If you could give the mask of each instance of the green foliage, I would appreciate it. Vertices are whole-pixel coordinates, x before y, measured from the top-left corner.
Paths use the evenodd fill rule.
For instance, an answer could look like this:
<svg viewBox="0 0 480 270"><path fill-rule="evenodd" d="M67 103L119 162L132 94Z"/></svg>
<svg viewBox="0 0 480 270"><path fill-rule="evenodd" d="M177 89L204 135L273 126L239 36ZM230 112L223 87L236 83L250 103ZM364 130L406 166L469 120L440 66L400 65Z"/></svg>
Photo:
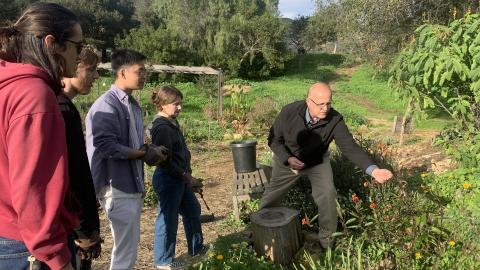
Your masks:
<svg viewBox="0 0 480 270"><path fill-rule="evenodd" d="M298 54L304 54L311 49L307 46L310 37L307 37L306 30L309 22L308 17L304 16L297 16L294 20L290 22L287 30L286 35L289 40L290 44L294 46Z"/></svg>
<svg viewBox="0 0 480 270"><path fill-rule="evenodd" d="M480 166L480 146L478 143L480 139L480 134L467 132L455 126L451 126L446 128L435 138L434 143L442 147L449 156L459 163L462 167L467 168L474 168Z"/></svg>
<svg viewBox="0 0 480 270"><path fill-rule="evenodd" d="M478 185L479 169L461 170L436 177L417 170L405 170L398 172L395 180L383 185L377 185L360 171L338 155L334 154L331 159L335 182L338 190L338 210L341 227L335 235L336 245L334 249L321 254L314 259L307 253L295 264L295 269L374 269L383 267L389 269L475 269L479 267L478 252L480 242L476 236L479 230ZM304 179L297 184L296 191L290 192L286 201L289 205L302 210L304 229L316 231L317 227L315 221L317 213L315 205L310 195L311 189L307 181ZM392 163L389 159L390 151L387 145L363 138L360 142L374 157L377 163Z"/></svg>
<svg viewBox="0 0 480 270"><path fill-rule="evenodd" d="M145 189L144 206L151 207L156 207L158 204L158 199L156 193L153 188L152 181L153 174L155 170L155 167L150 167L146 165L144 165L144 169L145 175L144 180L145 178Z"/></svg>
<svg viewBox="0 0 480 270"><path fill-rule="evenodd" d="M477 8L479 2L468 0L447 0L443 1L429 0L416 1L404 0L393 0L389 1L375 0L317 0L317 10L312 19L313 31L324 32L323 36L335 36L341 45L342 49L364 60L371 61L380 66L386 66L391 63L392 58L403 48L415 28L426 22L446 24L451 18Z"/></svg>
<svg viewBox="0 0 480 270"><path fill-rule="evenodd" d="M227 70L231 75L247 78L266 78L284 70L284 64L288 57L283 39L285 28L275 12L278 3L274 1L216 1L212 0L190 1L153 1L153 9L162 22L158 27L144 26L130 31L126 38L116 38L116 45L136 49L147 55L151 62L184 65L208 65Z"/></svg>
<svg viewBox="0 0 480 270"><path fill-rule="evenodd" d="M273 98L269 96L257 100L248 115L248 120L251 126L255 126L261 130L268 130L272 127L275 120L279 112L279 109Z"/></svg>
<svg viewBox="0 0 480 270"><path fill-rule="evenodd" d="M217 239L208 252L208 258L205 260L193 266L191 266L187 269L208 270L224 269L235 270L269 270L282 269L280 266L268 261L262 257L257 257L255 251L250 247L249 247L247 242L243 241L242 237L233 235L234 236L222 236Z"/></svg>
<svg viewBox="0 0 480 270"><path fill-rule="evenodd" d="M200 56L194 51L183 46L183 42L179 36L168 29L148 27L133 28L124 38L116 37L115 42L118 47L131 48L143 53L148 57L148 61L152 63L159 64L195 65L200 65L201 63Z"/></svg>
<svg viewBox="0 0 480 270"><path fill-rule="evenodd" d="M418 110L433 108L439 108L445 111L454 121L454 128L459 136L455 138L451 137L456 132L451 132L438 142L446 146L463 144L467 141L468 148L462 147L462 150L466 150L470 153L467 165L479 165L480 149L468 141L474 139L480 128L480 111L477 106L480 98L480 40L477 34L480 29L480 15L474 14L452 22L447 26L425 24L416 30L414 39L408 48L399 55L392 70L391 82L400 94L411 99ZM460 154L452 148L449 148L455 156ZM445 138L451 139L449 143L445 144Z"/></svg>
<svg viewBox="0 0 480 270"><path fill-rule="evenodd" d="M223 138L223 133L221 128L216 121L211 121L209 122L204 120L192 119L186 118L184 117L179 119L179 122L182 127L183 132L185 138L188 143L192 143L197 142L208 140L219 140Z"/></svg>
<svg viewBox="0 0 480 270"><path fill-rule="evenodd" d="M114 37L122 34L129 29L136 26L138 24L133 19L133 15L135 11L134 6L134 2L130 0L112 1L94 0L55 0L54 2L58 3L72 10L78 17L87 41L92 44L100 48L105 53L107 48L114 48Z"/></svg>
<svg viewBox="0 0 480 270"><path fill-rule="evenodd" d="M260 199L252 199L250 200L246 200L241 202L239 206L240 216L240 220L241 220L246 223L250 221L250 215L259 210L259 207Z"/></svg>
<svg viewBox="0 0 480 270"><path fill-rule="evenodd" d="M304 32L301 38L302 42L304 43L304 47L308 50L321 49L321 45L323 45L328 42L333 42L337 41L337 24L339 12L339 6L335 5L324 5L322 4L317 6L317 9L314 15L308 18L308 23Z"/></svg>
<svg viewBox="0 0 480 270"><path fill-rule="evenodd" d="M335 248L319 253L312 254L306 249L303 256L296 259L292 267L298 269L478 269L479 265L480 244L478 233L480 229L480 181L480 169L461 169L439 175L428 174L420 170L402 170L396 173L395 179L384 185L378 185L334 150L331 159L335 182L338 189L338 207L340 228L334 235L336 242ZM196 265L191 269L284 269L277 265L267 262L262 257L258 258L239 234L218 238L208 253L209 257ZM317 226L315 221L317 214L316 207L310 195L312 191L306 178L300 180L284 201L287 205L301 210L303 229L316 231ZM366 138L359 138L359 142L373 157L376 163L383 167L391 163L391 148L384 143ZM255 207L256 201L247 202Z"/></svg>
<svg viewBox="0 0 480 270"><path fill-rule="evenodd" d="M25 7L34 2L36 2L36 0L15 0L13 1L2 1L2 7L0 10L0 25L4 25L8 23L14 23L16 19L20 16L20 13Z"/></svg>

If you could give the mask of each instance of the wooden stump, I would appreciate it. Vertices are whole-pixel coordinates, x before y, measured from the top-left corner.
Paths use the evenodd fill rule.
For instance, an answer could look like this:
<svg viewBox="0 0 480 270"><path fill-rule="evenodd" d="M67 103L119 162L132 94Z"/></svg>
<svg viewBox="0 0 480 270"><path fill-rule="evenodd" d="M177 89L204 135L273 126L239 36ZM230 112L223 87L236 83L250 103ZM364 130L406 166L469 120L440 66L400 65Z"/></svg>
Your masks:
<svg viewBox="0 0 480 270"><path fill-rule="evenodd" d="M408 118L404 119L404 117L401 117L395 116L393 121L392 132L393 134L397 134L401 133L402 128L402 124L404 127L404 131L406 134L410 134L412 132L413 128L413 122L412 118Z"/></svg>
<svg viewBox="0 0 480 270"><path fill-rule="evenodd" d="M257 253L271 259L273 261L285 265L289 264L292 260L296 253L302 246L302 239L299 215L299 211L284 207L263 208L252 215L251 218L254 248Z"/></svg>

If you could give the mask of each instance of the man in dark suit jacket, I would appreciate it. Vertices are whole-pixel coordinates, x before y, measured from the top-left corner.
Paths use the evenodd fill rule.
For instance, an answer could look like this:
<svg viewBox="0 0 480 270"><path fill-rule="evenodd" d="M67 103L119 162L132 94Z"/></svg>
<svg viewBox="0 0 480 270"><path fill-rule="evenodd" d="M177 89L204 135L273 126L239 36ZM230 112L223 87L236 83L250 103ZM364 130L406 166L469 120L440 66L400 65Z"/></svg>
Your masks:
<svg viewBox="0 0 480 270"><path fill-rule="evenodd" d="M272 177L261 199L260 208L270 207L279 205L283 197L299 178L302 174L308 176L312 186L312 195L318 208L318 216L320 244L325 248L331 247L333 243L331 236L336 230L337 226L336 197L336 191L333 181L333 175L329 159L328 148L333 139L345 156L372 177L379 183L384 183L392 177L390 170L378 168L371 159L358 145L354 140L346 125L341 114L332 108L332 91L326 83L315 83L309 89L307 99L294 102L283 107L270 131L268 142L274 154Z"/></svg>

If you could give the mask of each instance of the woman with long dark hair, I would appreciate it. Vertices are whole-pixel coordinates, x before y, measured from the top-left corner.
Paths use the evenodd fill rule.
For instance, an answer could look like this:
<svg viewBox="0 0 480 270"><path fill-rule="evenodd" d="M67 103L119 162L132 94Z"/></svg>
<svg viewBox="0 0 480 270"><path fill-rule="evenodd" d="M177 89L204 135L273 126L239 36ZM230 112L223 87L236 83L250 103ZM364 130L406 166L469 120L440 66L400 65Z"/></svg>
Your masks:
<svg viewBox="0 0 480 270"><path fill-rule="evenodd" d="M67 246L67 237L78 224L78 220L74 202L69 193L69 184L67 166L67 154L63 119L58 107L56 96L62 89L61 77L74 77L78 55L83 46L83 34L77 18L71 11L57 4L37 2L28 7L14 24L0 28L0 270L27 269L32 261L40 261L44 268L57 269L72 269L71 255Z"/></svg>

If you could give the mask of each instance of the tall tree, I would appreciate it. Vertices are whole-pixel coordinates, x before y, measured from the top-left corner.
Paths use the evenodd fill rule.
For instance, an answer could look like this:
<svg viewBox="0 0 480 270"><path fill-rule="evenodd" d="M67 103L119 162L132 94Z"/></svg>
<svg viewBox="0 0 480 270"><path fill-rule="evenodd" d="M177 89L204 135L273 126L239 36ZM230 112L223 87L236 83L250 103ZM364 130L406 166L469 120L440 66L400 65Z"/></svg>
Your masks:
<svg viewBox="0 0 480 270"><path fill-rule="evenodd" d="M151 40L162 53L150 51L144 52L150 56L155 54L158 60L167 61L172 64L199 64L215 66L227 69L235 74L240 74L247 77L257 76L258 77L267 76L276 70L282 69L284 60L283 54L285 47L283 41L284 28L278 17L278 0L183 0L179 1L167 0L153 0L153 9L162 22L158 28L146 30L133 30L124 40L118 39L118 44L128 44L136 48L146 49L145 43L135 44L135 40ZM169 36L171 41L151 39ZM179 52L183 52L184 56L174 57ZM183 57L187 54L190 59Z"/></svg>
<svg viewBox="0 0 480 270"><path fill-rule="evenodd" d="M318 11L325 10L325 7L335 6L335 29L337 38L344 48L356 55L366 60L370 60L380 65L388 64L392 57L407 44L413 33L414 29L425 22L446 24L456 16L459 17L469 10L471 11L478 8L478 1L466 0L446 0L442 1L432 0L359 0L317 0ZM316 25L318 30L322 28L323 16L315 16L317 21Z"/></svg>
<svg viewBox="0 0 480 270"><path fill-rule="evenodd" d="M306 31L308 24L308 18L305 16L301 16L297 17L289 23L289 26L286 35L291 45L296 49L297 53L302 54L306 53L310 48L305 44L306 39L305 38Z"/></svg>
<svg viewBox="0 0 480 270"><path fill-rule="evenodd" d="M133 20L133 15L135 11L132 0L52 0L72 10L79 18L86 38L87 36L87 41L94 44L102 50L102 55L105 56L107 49L115 47L114 40L115 36L119 35L123 35L124 32L133 27L139 24Z"/></svg>
<svg viewBox="0 0 480 270"><path fill-rule="evenodd" d="M1 5L0 6L0 25L4 25L8 23L13 23L19 16L21 12L25 7L34 2L36 2L36 0L15 0L11 1L7 0L0 0Z"/></svg>

